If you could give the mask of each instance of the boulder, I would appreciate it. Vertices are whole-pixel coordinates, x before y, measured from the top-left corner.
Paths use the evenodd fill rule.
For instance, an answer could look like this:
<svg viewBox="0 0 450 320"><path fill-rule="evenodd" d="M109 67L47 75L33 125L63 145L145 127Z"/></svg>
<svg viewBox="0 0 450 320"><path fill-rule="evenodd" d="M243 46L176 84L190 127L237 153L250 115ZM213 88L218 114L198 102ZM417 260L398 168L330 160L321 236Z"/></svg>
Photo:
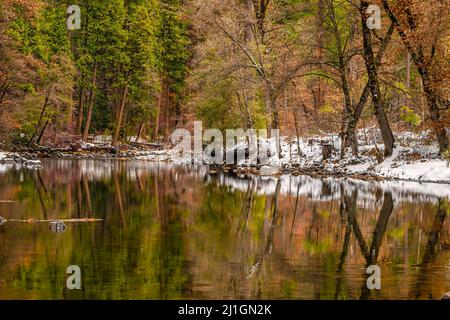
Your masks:
<svg viewBox="0 0 450 320"><path fill-rule="evenodd" d="M61 233L65 231L67 227L66 226L63 221L51 221L49 225L49 230L54 233Z"/></svg>

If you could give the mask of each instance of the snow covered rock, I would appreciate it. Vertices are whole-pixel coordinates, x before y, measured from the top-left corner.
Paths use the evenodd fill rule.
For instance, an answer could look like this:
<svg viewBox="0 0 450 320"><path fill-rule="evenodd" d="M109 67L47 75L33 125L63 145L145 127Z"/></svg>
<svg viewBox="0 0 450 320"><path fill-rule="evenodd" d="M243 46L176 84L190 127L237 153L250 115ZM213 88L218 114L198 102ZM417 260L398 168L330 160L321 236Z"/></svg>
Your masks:
<svg viewBox="0 0 450 320"><path fill-rule="evenodd" d="M280 173L280 171L279 167L268 166L264 166L260 168L259 174L262 176L269 176L276 175Z"/></svg>

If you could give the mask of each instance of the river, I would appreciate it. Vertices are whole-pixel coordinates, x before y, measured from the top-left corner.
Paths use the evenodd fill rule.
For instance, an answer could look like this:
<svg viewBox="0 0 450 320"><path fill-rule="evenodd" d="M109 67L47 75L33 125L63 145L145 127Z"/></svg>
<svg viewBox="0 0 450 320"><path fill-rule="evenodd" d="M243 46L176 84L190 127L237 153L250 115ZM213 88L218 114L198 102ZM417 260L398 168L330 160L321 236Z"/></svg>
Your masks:
<svg viewBox="0 0 450 320"><path fill-rule="evenodd" d="M101 160L43 160L43 169L33 170L14 165L0 165L0 216L8 220L0 226L0 299L440 299L443 293L450 291L449 185L391 181L372 182L332 178L314 178L307 176L284 176L277 178L240 179L229 175L210 174L207 167L165 164L142 161ZM380 268L380 289L368 290L366 267L375 265ZM67 267L79 265L81 290L67 288ZM50 228L49 220L67 220L63 229ZM95 222L86 219L102 219Z"/></svg>

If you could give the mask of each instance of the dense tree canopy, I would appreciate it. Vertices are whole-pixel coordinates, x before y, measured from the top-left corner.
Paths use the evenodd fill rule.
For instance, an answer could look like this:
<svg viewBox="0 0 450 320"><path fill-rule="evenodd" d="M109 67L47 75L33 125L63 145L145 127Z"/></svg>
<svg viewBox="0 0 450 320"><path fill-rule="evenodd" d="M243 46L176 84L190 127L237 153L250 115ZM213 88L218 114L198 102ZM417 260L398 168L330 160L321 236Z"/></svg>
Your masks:
<svg viewBox="0 0 450 320"><path fill-rule="evenodd" d="M450 8L448 1L411 0L407 1L299 0L83 0L74 1L0 0L0 134L3 141L32 145L46 143L58 144L79 139L88 140L90 134L111 134L114 146L133 136L155 140L169 137L173 129L179 126L191 126L193 118L203 120L207 126L221 129L232 128L279 128L283 135L305 135L323 132L339 132L343 141L341 153L349 146L355 155L358 151L355 135L357 127L374 123L380 128L387 157L395 145L395 132L402 129L417 130L430 129L443 153L448 148L449 106L449 26L447 18ZM81 29L67 30L66 23L68 5L77 4L81 10ZM376 4L381 10L381 29L370 29L366 21L374 14L367 9Z"/></svg>

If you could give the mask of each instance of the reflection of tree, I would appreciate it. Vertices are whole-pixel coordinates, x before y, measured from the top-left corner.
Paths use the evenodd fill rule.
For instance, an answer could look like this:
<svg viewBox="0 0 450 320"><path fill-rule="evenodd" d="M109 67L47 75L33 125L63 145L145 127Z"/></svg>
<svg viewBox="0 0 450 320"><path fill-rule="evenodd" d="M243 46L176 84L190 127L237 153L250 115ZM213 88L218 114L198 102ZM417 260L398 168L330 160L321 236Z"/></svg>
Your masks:
<svg viewBox="0 0 450 320"><path fill-rule="evenodd" d="M393 203L392 196L391 192L386 191L384 194L384 202L373 233L372 242L371 246L369 251L366 243L358 224L356 217L356 210L350 210L349 213L354 215L351 220L353 224L353 228L354 234L357 240L360 247L362 253L366 261L367 266L377 263L379 252L384 234L386 230L388 222L393 210Z"/></svg>
<svg viewBox="0 0 450 320"><path fill-rule="evenodd" d="M104 176L82 172L80 164L89 164L84 161L70 161L70 166L61 166L45 167L40 179L36 171L23 171L23 181L19 184L15 178L16 172L8 172L6 178L0 174L0 193L25 202L16 205L18 218L28 218L30 214L37 218L42 219L41 209L44 204L49 218L71 219L86 214L90 206L96 218L103 218L104 222L93 224L74 224L64 233L57 236L49 232L46 223L37 223L33 228L16 224L14 229L4 229L0 241L2 249L0 267L5 276L0 283L0 297L25 297L35 299L129 299L133 298L154 299L162 298L177 299L188 296L189 273L186 255L188 248L181 218L187 216L187 208L180 205L180 196L166 178L172 176L172 172L142 176L142 187L153 192L143 192L122 166L104 167L111 175ZM82 268L83 290L65 290L66 269L69 264L77 264ZM148 205L154 202L153 185L159 179L160 188L161 216L167 217L166 232L161 232L159 221L154 214L154 207ZM127 225L122 227L121 220L126 219ZM91 205L87 203L90 197Z"/></svg>
<svg viewBox="0 0 450 320"><path fill-rule="evenodd" d="M376 264L377 262L382 241L384 235L391 215L393 210L393 201L391 192L386 191L384 194L384 199L381 211L375 228L373 233L372 244L368 253L366 251L365 255L366 265L368 266ZM361 299L367 299L370 295L371 291L367 287L366 279L364 280L362 285L361 292ZM362 237L357 240L362 245L364 243L364 239ZM354 225L357 225L356 217L353 221ZM367 277L366 273L363 274Z"/></svg>
<svg viewBox="0 0 450 320"><path fill-rule="evenodd" d="M159 284L158 299L169 299L173 297L183 296L189 287L189 280L185 252L185 247L184 230L182 218L183 213L178 205L179 201L179 197L176 183L172 175L164 171L160 173L161 181L158 176L155 176L154 189L155 204L159 223L159 233L155 255L157 268L156 275Z"/></svg>
<svg viewBox="0 0 450 320"><path fill-rule="evenodd" d="M154 180L154 195L155 207L156 215L157 219L161 219L159 201L159 186L157 177L155 177Z"/></svg>
<svg viewBox="0 0 450 320"><path fill-rule="evenodd" d="M249 278L256 274L259 274L260 269L266 255L271 252L274 234L276 224L279 214L279 198L281 187L281 181L282 180L278 179L276 184L275 193L273 197L272 208L272 215L271 220L269 225L269 229L263 251L255 260L255 262L252 267L250 273Z"/></svg>
<svg viewBox="0 0 450 320"><path fill-rule="evenodd" d="M121 186L119 180L119 175L117 171L116 170L113 174L113 178L115 189L116 197L120 215L121 219L122 226L126 227L126 222L124 213L124 209L122 195Z"/></svg>
<svg viewBox="0 0 450 320"><path fill-rule="evenodd" d="M377 263L377 262L382 241L384 235L390 218L393 210L393 201L391 192L384 192L384 200L382 208L375 229L374 228L372 243L368 259L366 258L368 266Z"/></svg>
<svg viewBox="0 0 450 320"><path fill-rule="evenodd" d="M75 183L76 185L76 189L77 207L77 216L79 219L82 215L83 205L83 197L82 193L81 182L80 181L76 181Z"/></svg>
<svg viewBox="0 0 450 320"><path fill-rule="evenodd" d="M138 185L140 192L145 192L145 185L142 180L140 175L137 169L135 169L135 174Z"/></svg>
<svg viewBox="0 0 450 320"><path fill-rule="evenodd" d="M245 200L242 206L242 210L241 219L239 220L237 232L238 236L244 233L247 227L249 217L252 210L255 193L256 187L256 179L252 179L252 183L248 185L247 190L245 196Z"/></svg>
<svg viewBox="0 0 450 320"><path fill-rule="evenodd" d="M85 175L82 176L82 181L84 190L86 197L86 201L88 209L88 216L91 217L92 217L93 213L92 211L92 207L90 191L89 184Z"/></svg>
<svg viewBox="0 0 450 320"><path fill-rule="evenodd" d="M438 244L440 236L443 230L444 224L447 217L447 204L445 199L439 197L437 211L433 223L431 230L428 234L428 238L424 254L421 265L419 270L417 282L413 289L410 293L410 297L417 299L421 297L422 293L425 289L427 280L430 274L429 265L435 261L436 257L436 245ZM430 298L434 298L431 295Z"/></svg>
<svg viewBox="0 0 450 320"><path fill-rule="evenodd" d="M42 190L45 192L43 193L47 193L47 189L44 183L41 175L39 170L37 170L36 177L37 175L37 180L36 178L34 179L36 192L37 192L38 197L41 207L43 214L44 219L48 219L48 216L46 206L43 197ZM35 182L38 180L39 184Z"/></svg>
<svg viewBox="0 0 450 320"><path fill-rule="evenodd" d="M270 250L273 242L273 238L276 224L279 214L279 198L281 187L281 181L282 180L278 179L275 191L273 202L272 217L271 221L267 238L266 245L265 253L268 253Z"/></svg>
<svg viewBox="0 0 450 320"><path fill-rule="evenodd" d="M357 190L353 190L351 198L347 195L343 195L344 199L343 204L341 204L341 212L344 213L340 215L344 217L347 216L347 220L345 233L343 247L340 256L338 268L338 272L342 272L343 270L348 252L353 224L353 220L356 214L357 194Z"/></svg>
<svg viewBox="0 0 450 320"><path fill-rule="evenodd" d="M68 174L66 169L40 171L49 193L45 194L36 172L25 171L25 178L18 191L11 173L0 181L1 193L11 199L26 199L22 206L16 205L17 214L42 213L36 189L40 189L50 219L57 212L58 216L72 218L70 202L73 206L73 215L77 215L77 202L80 217L89 210L88 197L90 193L93 217L107 219L100 224L80 225L57 237L49 232L31 234L31 228L18 228L19 234L4 234L0 238L2 268L6 278L0 285L0 297L24 297L28 294L34 298L60 298L64 281L64 269L70 264L80 262L84 271L87 299L127 299L132 298L157 299L200 298L289 298L308 297L345 299L360 293L360 270L352 264L358 258L360 267L371 260L380 260L385 255L380 246L393 245L386 258L396 263L399 254L398 245L402 239L402 228L395 228L389 218L389 197L380 189L368 191L362 188L348 188L347 184L341 185L341 200L307 195L308 182L297 186L297 198L295 193L289 198L282 195L283 181L274 181L275 194L269 195L258 194L260 180L250 181L242 193L223 184L205 184L197 177L188 176L182 171L160 170L156 172L126 171L126 167L117 165L105 167L108 175L93 174L72 166ZM419 260L428 261L428 274L416 281L422 292L418 296L432 290L426 287L433 284L433 293L440 290L438 280L430 278L431 274L444 274L436 271L437 259L441 259L439 244L443 242L446 221L442 211L437 215L433 204L433 214L423 220L427 226ZM417 241L418 218L411 207L430 212L429 200L415 199L411 201L396 193L400 199L397 213L400 218L404 217L409 227L410 252ZM404 290L398 278L404 274L403 270L396 269L391 275L390 289ZM375 212L362 208L368 194L371 206L374 195L381 200ZM320 242L325 238L331 242L325 249L310 246L308 237ZM384 281L382 295L391 298L400 293L393 290L385 291ZM292 239L288 246L283 247L283 234L287 236L290 231ZM81 294L64 291L65 298L82 298ZM284 227L281 223L284 211L289 225ZM254 268L251 274L242 272L249 266ZM32 236L36 239L32 248L28 243ZM126 219L126 228L121 225L121 217ZM329 186L322 188L326 194L330 190ZM48 273L49 277L42 281L42 275ZM256 277L245 281L245 275ZM8 286L12 288L11 293L5 293ZM124 216L118 214L122 206ZM39 256L34 252L47 252ZM331 191L337 186L332 182ZM358 255L352 255L355 247Z"/></svg>
<svg viewBox="0 0 450 320"><path fill-rule="evenodd" d="M351 197L345 194L345 191L342 183L340 187L341 195L340 212L341 220L345 221L347 218L343 247L340 256L337 272L338 273L337 277L335 299L339 299L341 296L343 276L342 274L348 253L350 242L353 225L353 220L356 215L357 195L357 189L353 190Z"/></svg>
<svg viewBox="0 0 450 320"><path fill-rule="evenodd" d="M291 238L293 235L293 230L295 225L297 214L298 208L299 198L301 183L299 182L297 186L296 200L295 203L294 211L294 215L291 227L290 234ZM303 211L302 212L303 214Z"/></svg>
<svg viewBox="0 0 450 320"><path fill-rule="evenodd" d="M344 195L344 203L341 207L347 216L347 221L343 247L340 257L340 261L338 267L338 273L342 273L346 258L348 253L348 249L350 241L351 231L352 230L361 250L366 262L366 266L375 265L377 262L382 241L384 235L391 215L393 210L393 202L392 193L388 191L384 191L384 200L373 234L370 249L368 247L358 223L356 216L357 210L357 192L355 189L350 198L348 195ZM366 299L371 294L366 285L366 280L364 280L361 290L361 299ZM341 294L341 276L340 276L337 283L336 298Z"/></svg>
<svg viewBox="0 0 450 320"><path fill-rule="evenodd" d="M445 220L447 216L446 203L445 199L440 198L438 208L432 228L429 233L424 255L422 262L422 264L428 264L434 261L436 255L435 248L439 240L440 235L442 232Z"/></svg>

